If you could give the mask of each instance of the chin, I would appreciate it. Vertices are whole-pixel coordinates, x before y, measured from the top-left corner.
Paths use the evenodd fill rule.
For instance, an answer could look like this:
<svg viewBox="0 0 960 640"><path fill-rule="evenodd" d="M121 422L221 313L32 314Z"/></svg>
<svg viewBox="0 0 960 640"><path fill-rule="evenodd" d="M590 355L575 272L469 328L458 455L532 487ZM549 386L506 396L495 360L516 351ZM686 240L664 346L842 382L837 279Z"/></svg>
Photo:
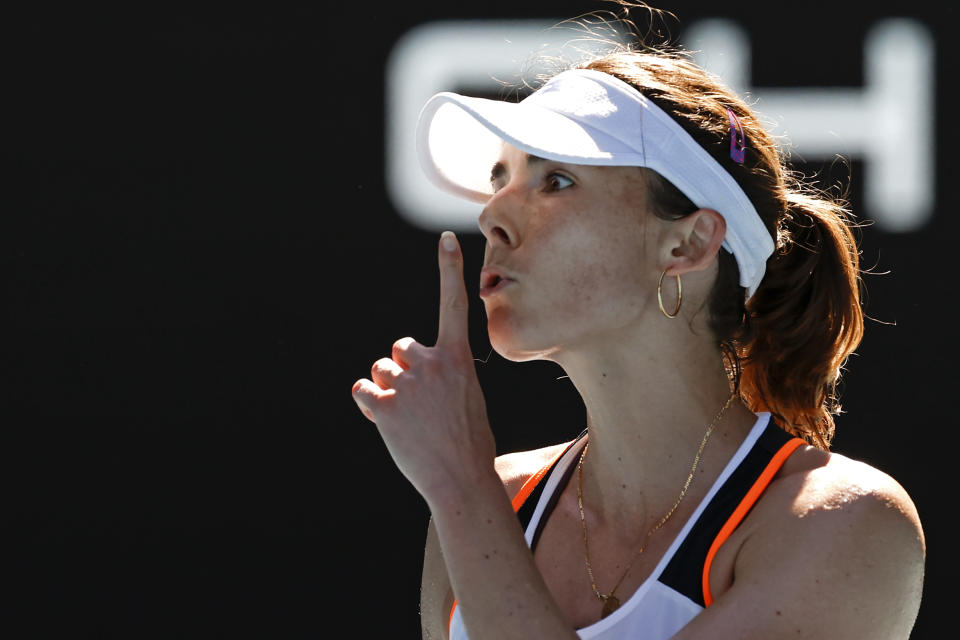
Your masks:
<svg viewBox="0 0 960 640"><path fill-rule="evenodd" d="M518 327L503 322L499 322L492 316L488 322L488 334L491 346L504 359L515 362L522 362L538 360L553 360L549 355L555 351L555 345L549 346L543 343L542 337L538 340L533 336L524 336Z"/></svg>
<svg viewBox="0 0 960 640"><path fill-rule="evenodd" d="M494 350L502 357L507 360L517 363L549 359L541 352L516 350L506 350L494 345Z"/></svg>

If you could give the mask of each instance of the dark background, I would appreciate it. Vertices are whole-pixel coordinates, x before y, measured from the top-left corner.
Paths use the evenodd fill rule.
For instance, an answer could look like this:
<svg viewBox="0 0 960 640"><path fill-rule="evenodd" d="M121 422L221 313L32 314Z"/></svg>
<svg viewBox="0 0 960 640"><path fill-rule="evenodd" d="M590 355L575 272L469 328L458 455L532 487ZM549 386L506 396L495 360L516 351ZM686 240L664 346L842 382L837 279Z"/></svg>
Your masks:
<svg viewBox="0 0 960 640"><path fill-rule="evenodd" d="M430 342L436 334L436 233L411 227L394 212L384 182L384 63L396 39L416 24L444 18L567 18L607 4L539 0L529 2L357 4L354 8L187 10L20 9L6 20L4 151L10 165L0 237L3 330L0 345L2 436L3 618L27 627L18 637L147 637L324 637L344 624L357 637L419 638L418 591L427 509L394 467L375 431L354 406L349 387L402 335ZM860 48L866 28L883 17L905 15L921 20L936 36L937 208L928 226L908 234L862 231L863 262L886 275L867 276L869 322L864 343L849 363L834 450L870 462L896 477L911 492L923 520L929 548L924 600L913 638L935 637L946 619L952 558L943 499L956 467L953 442L956 345L953 241L960 231L947 195L954 168L948 147L958 141L954 101L956 10L926 1L889 9L881 3L804 3L794 10L759 2L666 4L684 22L718 15L734 17L748 29L754 45L754 86L855 86L863 82ZM545 364L510 365L494 354L479 369L500 451L543 445L576 434L583 426L582 406L558 368ZM480 302L472 296L471 341L478 359L490 354ZM484 247L479 234L463 235L471 296ZM851 193L857 207L861 164L853 157ZM844 167L812 166L832 181Z"/></svg>

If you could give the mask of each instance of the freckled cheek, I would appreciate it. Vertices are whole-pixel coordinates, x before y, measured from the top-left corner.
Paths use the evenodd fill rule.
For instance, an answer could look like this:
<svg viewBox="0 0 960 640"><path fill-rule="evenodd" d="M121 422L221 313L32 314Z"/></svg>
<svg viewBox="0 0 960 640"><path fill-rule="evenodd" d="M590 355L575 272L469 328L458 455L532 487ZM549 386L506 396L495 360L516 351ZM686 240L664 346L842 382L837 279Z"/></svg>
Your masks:
<svg viewBox="0 0 960 640"><path fill-rule="evenodd" d="M537 229L537 234L530 236L537 239L537 272L558 307L581 307L585 304L602 301L606 304L618 300L625 302L633 298L643 279L643 239L636 229L581 213L562 221L555 219L549 224Z"/></svg>
<svg viewBox="0 0 960 640"><path fill-rule="evenodd" d="M603 252L584 254L566 263L556 263L558 277L554 281L558 285L550 294L553 299L552 306L557 317L570 318L579 317L590 322L599 322L603 318L616 323L627 322L645 303L645 291L642 261L634 257L638 254L624 251L610 250Z"/></svg>
<svg viewBox="0 0 960 640"><path fill-rule="evenodd" d="M574 304L581 305L585 303L628 304L634 299L639 290L639 277L626 265L609 265L605 262L598 261L588 263L581 268L568 271L562 289L563 298Z"/></svg>
<svg viewBox="0 0 960 640"><path fill-rule="evenodd" d="M612 275L610 269L605 265L599 262L594 262L581 269L573 270L567 274L563 289L566 295L582 301L592 301L595 294L601 294L609 286L609 282Z"/></svg>

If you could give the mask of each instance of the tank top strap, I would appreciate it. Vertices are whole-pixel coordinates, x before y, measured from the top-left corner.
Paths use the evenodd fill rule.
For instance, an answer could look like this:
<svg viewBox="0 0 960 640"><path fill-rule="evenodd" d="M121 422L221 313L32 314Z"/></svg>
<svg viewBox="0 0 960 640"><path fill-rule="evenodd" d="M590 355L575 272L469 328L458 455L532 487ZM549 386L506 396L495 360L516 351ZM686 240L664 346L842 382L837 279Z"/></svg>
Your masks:
<svg viewBox="0 0 960 640"><path fill-rule="evenodd" d="M527 529L544 490L546 483L542 481L548 477L563 457L572 448L588 433L584 430L537 472L527 480L512 500L512 504L523 530Z"/></svg>
<svg viewBox="0 0 960 640"><path fill-rule="evenodd" d="M760 436L738 466L730 475L710 501L659 577L659 581L685 596L703 608L713 601L709 591L709 571L715 554L752 508L791 453L805 441L791 435L775 424L771 418Z"/></svg>

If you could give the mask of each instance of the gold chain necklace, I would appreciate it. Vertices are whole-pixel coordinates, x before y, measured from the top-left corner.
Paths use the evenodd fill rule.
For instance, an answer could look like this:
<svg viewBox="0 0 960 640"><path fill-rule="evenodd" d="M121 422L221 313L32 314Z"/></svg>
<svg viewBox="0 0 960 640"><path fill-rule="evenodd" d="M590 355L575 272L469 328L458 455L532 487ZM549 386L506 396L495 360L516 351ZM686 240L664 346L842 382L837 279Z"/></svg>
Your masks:
<svg viewBox="0 0 960 640"><path fill-rule="evenodd" d="M671 508L647 534L622 575L613 588L608 594L602 594L596 585L590 560L586 521L584 513L582 491L582 467L589 445L589 441L585 445L580 457L578 465L578 502L582 526L586 567L593 591L602 603L601 618L605 618L619 608L620 604L619 600L614 594L630 570L636 558L642 554L648 543L650 538L658 529L662 527L673 514L685 496L694 476L705 446L713 430L738 394L734 393L730 397L708 427L702 439L689 474L679 496Z"/></svg>

